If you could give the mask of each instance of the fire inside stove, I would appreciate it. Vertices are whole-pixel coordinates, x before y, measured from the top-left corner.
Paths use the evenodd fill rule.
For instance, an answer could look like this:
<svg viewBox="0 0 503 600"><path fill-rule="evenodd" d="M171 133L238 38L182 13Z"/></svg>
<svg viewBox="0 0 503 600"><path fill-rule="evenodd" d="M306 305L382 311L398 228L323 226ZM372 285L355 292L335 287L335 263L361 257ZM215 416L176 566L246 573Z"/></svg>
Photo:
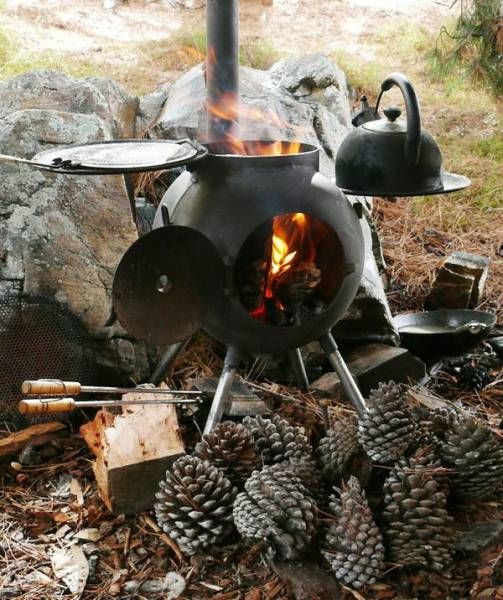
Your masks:
<svg viewBox="0 0 503 600"><path fill-rule="evenodd" d="M321 313L333 298L344 274L336 267L343 264L342 248L334 231L324 222L306 213L297 212L279 215L257 228L248 238L242 248L236 264L236 277L240 300L251 317L265 324L280 326L296 326Z"/></svg>

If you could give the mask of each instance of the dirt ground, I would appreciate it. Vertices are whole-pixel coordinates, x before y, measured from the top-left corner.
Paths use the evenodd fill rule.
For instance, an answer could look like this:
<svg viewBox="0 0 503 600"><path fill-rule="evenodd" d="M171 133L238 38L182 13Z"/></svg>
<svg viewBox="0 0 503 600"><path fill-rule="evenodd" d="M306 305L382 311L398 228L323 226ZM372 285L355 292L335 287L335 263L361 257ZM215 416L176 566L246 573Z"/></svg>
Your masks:
<svg viewBox="0 0 503 600"><path fill-rule="evenodd" d="M97 0L76 0L65 2L54 0L6 0L2 24L14 36L19 36L19 42L26 51L40 52L50 50L100 54L115 43L126 43L130 46L148 41L162 40L183 28L193 26L204 27L205 7L185 9L175 1L155 1L120 0L113 10L104 8L104 2ZM374 32L391 19L411 19L418 24L437 28L448 13L448 3L431 0L315 0L310 2L302 0L242 0L240 4L240 31L243 40L260 38L275 41L284 53L302 53L318 51L329 53L341 48L367 59L372 59L373 47L369 40L369 32Z"/></svg>

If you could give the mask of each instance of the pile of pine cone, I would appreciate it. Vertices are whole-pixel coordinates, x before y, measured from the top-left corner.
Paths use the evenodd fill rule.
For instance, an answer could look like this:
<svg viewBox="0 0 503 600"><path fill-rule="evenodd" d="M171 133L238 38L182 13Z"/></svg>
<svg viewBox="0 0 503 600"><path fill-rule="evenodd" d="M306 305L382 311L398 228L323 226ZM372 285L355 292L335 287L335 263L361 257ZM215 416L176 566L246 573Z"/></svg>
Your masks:
<svg viewBox="0 0 503 600"><path fill-rule="evenodd" d="M224 541L235 528L245 540L262 542L268 555L288 560L296 559L308 552L320 552L330 570L341 583L359 589L384 577L385 562L395 565L449 572L454 549L455 531L448 509L451 505L491 497L503 482L503 443L482 423L470 416L448 411L415 411L408 405L406 389L390 381L371 392L365 417L358 419L351 417L337 421L314 451L302 427L293 426L277 415L270 418L246 417L242 423L224 422L199 442L192 455L179 458L160 485L155 509L159 524L187 555L198 553Z"/></svg>

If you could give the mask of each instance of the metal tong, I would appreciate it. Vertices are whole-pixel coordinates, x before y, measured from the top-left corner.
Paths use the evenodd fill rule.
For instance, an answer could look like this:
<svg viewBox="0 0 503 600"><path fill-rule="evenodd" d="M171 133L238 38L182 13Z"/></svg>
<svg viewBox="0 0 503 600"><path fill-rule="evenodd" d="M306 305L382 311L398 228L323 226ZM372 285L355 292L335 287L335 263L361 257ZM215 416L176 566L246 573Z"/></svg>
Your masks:
<svg viewBox="0 0 503 600"><path fill-rule="evenodd" d="M92 408L115 407L133 405L164 404L188 405L200 403L205 393L195 390L174 390L165 388L151 387L128 388L116 387L90 386L83 385L79 382L46 379L31 381L24 381L21 388L23 394L37 398L24 399L19 402L18 407L19 412L24 415L38 415L52 413L69 412L83 408ZM176 396L172 397L135 400L114 399L110 400L90 400L78 401L67 395L92 394L124 394L133 392L138 392L150 394Z"/></svg>

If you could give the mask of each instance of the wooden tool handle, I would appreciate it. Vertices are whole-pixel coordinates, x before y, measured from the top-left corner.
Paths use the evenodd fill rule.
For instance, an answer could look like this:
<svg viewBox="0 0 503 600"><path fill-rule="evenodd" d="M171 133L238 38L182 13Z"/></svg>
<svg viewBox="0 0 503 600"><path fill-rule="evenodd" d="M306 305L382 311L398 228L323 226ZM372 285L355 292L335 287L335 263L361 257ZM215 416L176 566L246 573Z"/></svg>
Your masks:
<svg viewBox="0 0 503 600"><path fill-rule="evenodd" d="M37 380L33 381L24 381L22 385L22 393L26 395L48 395L53 396L76 395L80 394L81 390L81 385L79 382L75 382L55 380Z"/></svg>
<svg viewBox="0 0 503 600"><path fill-rule="evenodd" d="M53 413L68 412L74 410L75 406L75 400L72 398L52 398L50 399L25 399L19 402L18 407L19 412L24 415L39 415Z"/></svg>

